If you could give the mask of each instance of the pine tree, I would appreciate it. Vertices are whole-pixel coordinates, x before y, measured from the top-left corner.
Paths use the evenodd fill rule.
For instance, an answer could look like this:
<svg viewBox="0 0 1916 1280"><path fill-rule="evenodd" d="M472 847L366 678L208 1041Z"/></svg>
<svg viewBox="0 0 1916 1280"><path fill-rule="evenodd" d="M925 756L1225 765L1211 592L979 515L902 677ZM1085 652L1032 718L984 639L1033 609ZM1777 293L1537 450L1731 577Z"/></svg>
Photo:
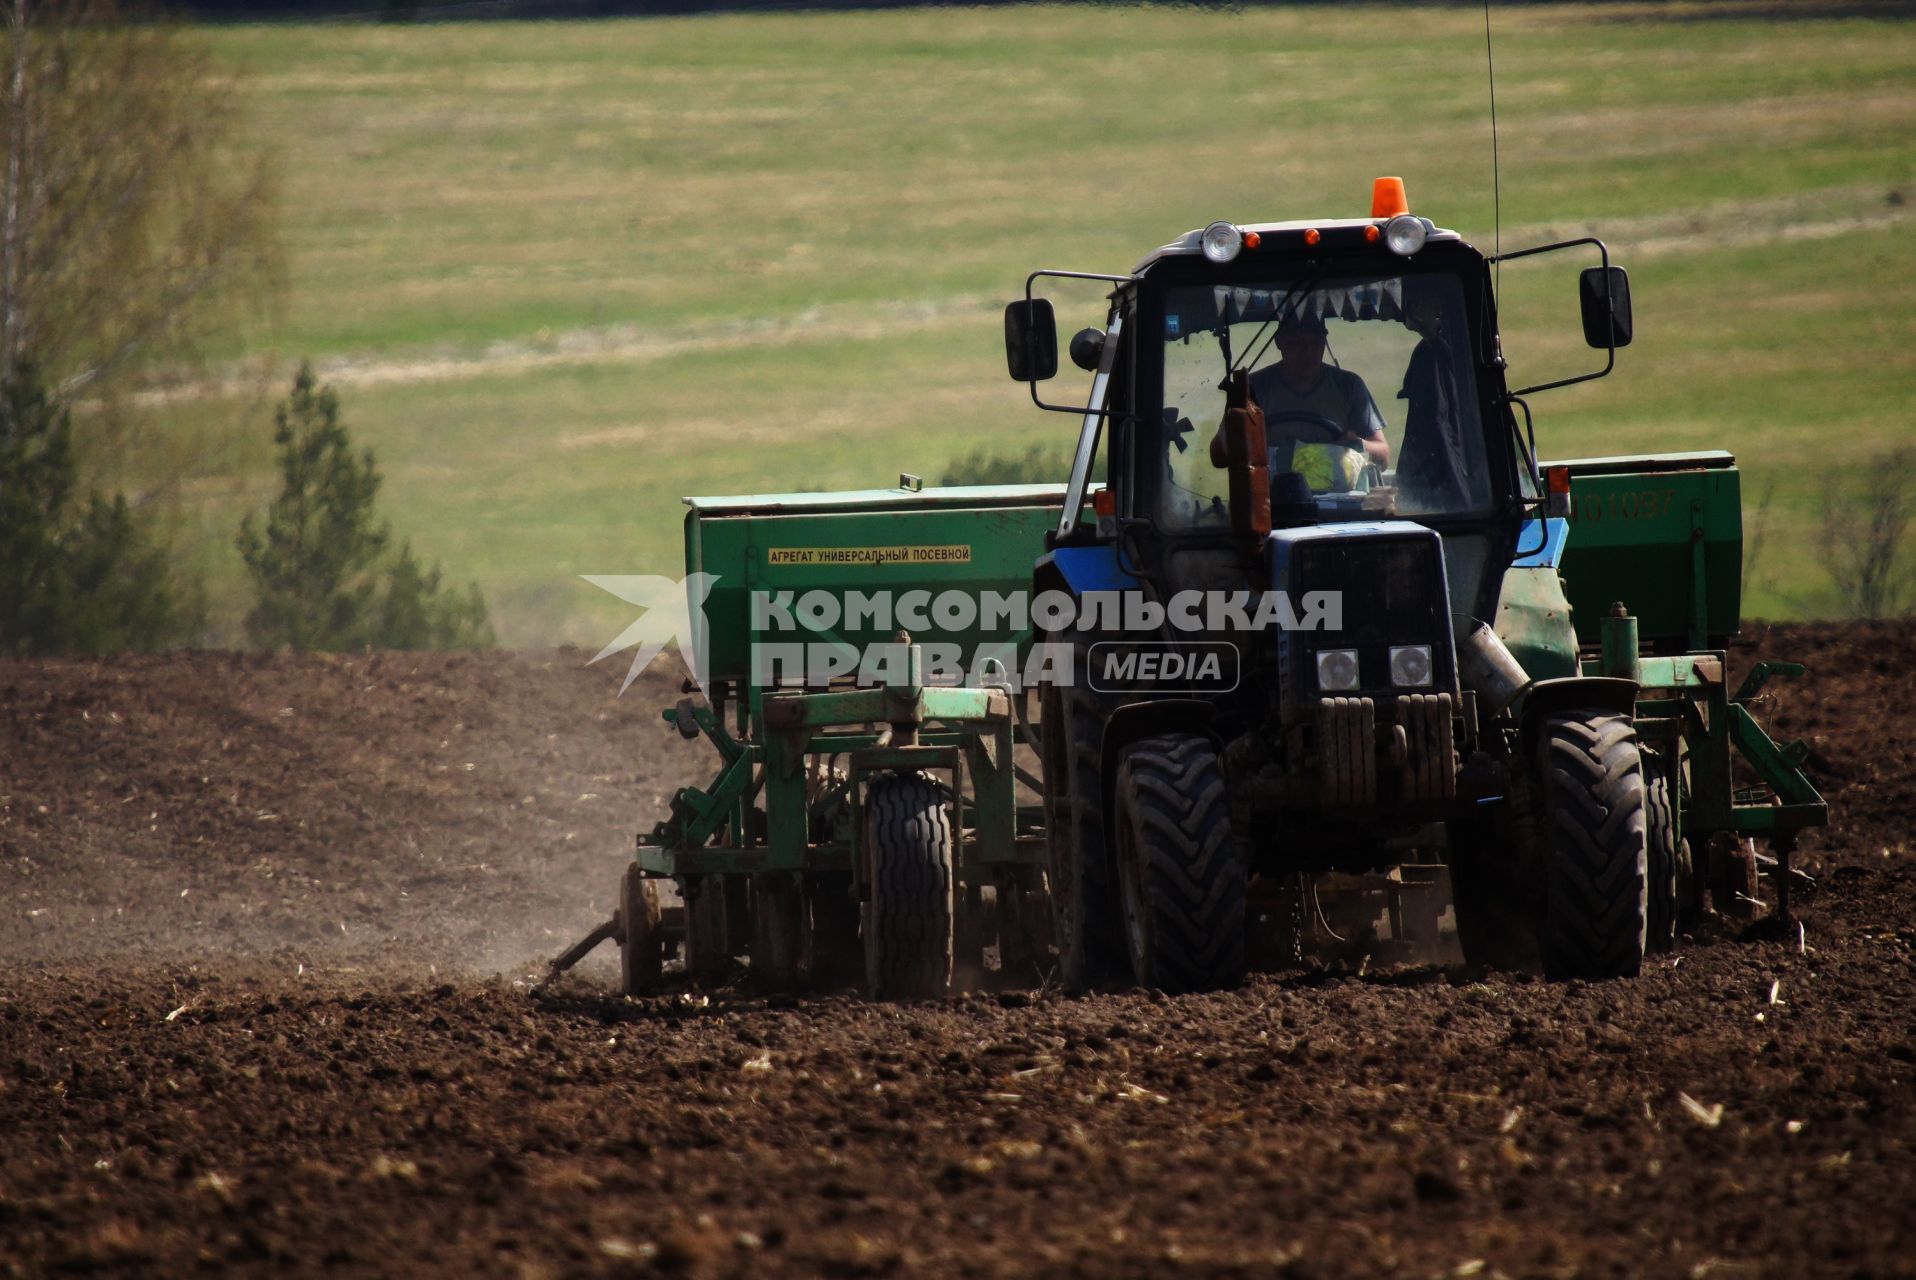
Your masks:
<svg viewBox="0 0 1916 1280"><path fill-rule="evenodd" d="M247 637L254 645L309 651L346 651L370 648L472 648L494 643L484 604L474 584L462 593L441 594L441 568L421 569L407 544L392 554L390 530L374 513L381 478L370 448L355 455L332 389L318 386L309 364L301 366L290 397L275 413L275 430L282 480L280 495L270 505L262 528L249 516L243 520L237 544L257 593L257 602L245 621Z"/></svg>
<svg viewBox="0 0 1916 1280"><path fill-rule="evenodd" d="M68 413L40 387L31 368L22 366L14 378L0 386L0 653L100 653L162 646L178 638L185 624L167 586L167 566L121 495L80 494Z"/></svg>

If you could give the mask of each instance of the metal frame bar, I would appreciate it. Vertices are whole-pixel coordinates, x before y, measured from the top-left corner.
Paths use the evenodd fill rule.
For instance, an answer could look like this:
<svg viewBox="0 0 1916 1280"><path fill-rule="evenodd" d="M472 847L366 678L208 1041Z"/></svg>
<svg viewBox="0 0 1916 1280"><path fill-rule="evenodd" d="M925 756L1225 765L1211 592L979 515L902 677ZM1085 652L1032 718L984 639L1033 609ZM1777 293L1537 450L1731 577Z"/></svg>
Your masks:
<svg viewBox="0 0 1916 1280"><path fill-rule="evenodd" d="M1030 273L1025 284L1025 301L1029 303L1036 300L1032 287L1036 280L1042 278L1088 280L1109 282L1115 284L1134 284L1140 278L1134 275L1118 275L1041 269ZM1033 403L1038 407L1047 411L1104 416L1106 411L1092 406L1101 406L1103 402L1102 387L1094 380L1091 396L1085 406L1053 404L1044 401L1038 396L1036 380L1030 380L1028 386ZM1108 314L1105 352L1100 365L1108 367L1118 335L1109 327L1118 313L1114 305Z"/></svg>
<svg viewBox="0 0 1916 1280"><path fill-rule="evenodd" d="M1716 651L1637 659L1643 687L1636 709L1641 735L1690 765L1689 794L1672 794L1681 833L1694 841L1719 831L1763 836L1777 843L1792 843L1800 829L1828 824L1828 806L1802 769L1809 751L1803 742L1776 743L1761 726L1747 705L1770 678L1803 674L1801 663L1762 662L1755 665L1733 697L1724 683L1725 653ZM1741 797L1734 783L1734 759L1739 756L1758 777L1762 799Z"/></svg>
<svg viewBox="0 0 1916 1280"><path fill-rule="evenodd" d="M1489 265L1585 245L1594 245L1599 249L1607 290L1611 263L1607 247L1601 239L1594 237L1580 237L1574 239L1528 248L1486 258ZM1598 371L1525 387L1505 393L1505 398L1513 400L1534 393L1597 379L1608 375L1614 370L1616 362L1614 308L1605 367Z"/></svg>
<svg viewBox="0 0 1916 1280"><path fill-rule="evenodd" d="M875 775L898 770L939 769L950 773L956 863L963 877L978 880L999 864L1038 861L1043 853L1020 835L1027 816L1016 802L1017 769L1013 753L1020 736L1007 690L995 689L906 685L775 696L753 686L740 701L739 738L726 732L708 706L694 709L693 721L722 757L718 775L708 790L685 786L672 799L671 815L638 839L638 863L645 874L676 878L693 875L861 869L863 789ZM808 798L809 759L849 756L852 829L848 840L812 841ZM915 741L893 742L900 725L913 729ZM764 840L756 839L754 815L763 813ZM663 718L676 724L678 715L669 709Z"/></svg>

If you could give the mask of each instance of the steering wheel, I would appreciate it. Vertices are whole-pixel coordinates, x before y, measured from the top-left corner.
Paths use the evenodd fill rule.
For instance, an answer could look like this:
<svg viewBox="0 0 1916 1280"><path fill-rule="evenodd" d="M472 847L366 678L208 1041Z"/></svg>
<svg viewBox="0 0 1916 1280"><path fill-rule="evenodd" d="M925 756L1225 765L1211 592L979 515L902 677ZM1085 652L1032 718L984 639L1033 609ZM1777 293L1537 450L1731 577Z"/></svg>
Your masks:
<svg viewBox="0 0 1916 1280"><path fill-rule="evenodd" d="M1349 433L1345 426L1324 415L1313 412L1300 410L1286 410L1266 414L1266 429L1278 423L1289 423L1311 428L1322 434L1322 441L1306 441L1333 444L1340 442ZM1283 433L1286 438L1298 439L1294 433Z"/></svg>

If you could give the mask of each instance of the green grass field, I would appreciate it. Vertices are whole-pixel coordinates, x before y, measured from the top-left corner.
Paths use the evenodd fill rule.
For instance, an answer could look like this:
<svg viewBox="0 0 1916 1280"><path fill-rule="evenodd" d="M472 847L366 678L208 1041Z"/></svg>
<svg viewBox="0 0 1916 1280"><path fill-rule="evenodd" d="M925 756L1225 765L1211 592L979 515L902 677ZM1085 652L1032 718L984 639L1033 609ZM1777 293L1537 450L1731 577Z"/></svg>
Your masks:
<svg viewBox="0 0 1916 1280"><path fill-rule="evenodd" d="M214 357L273 356L283 373L267 390L174 399L160 411L168 430L121 463L135 484L160 455L194 457L182 521L215 590L218 639L232 639L242 609L231 527L272 488L267 402L309 356L341 393L348 424L384 465L386 512L420 553L483 585L507 644L597 643L622 624L622 607L575 576L676 570L682 494L889 484L900 469L935 475L956 455L1071 432L1003 377L999 308L1035 266L1123 271L1151 246L1212 219L1362 216L1374 175L1403 174L1415 209L1489 247L1493 233L1482 14L1469 9L1337 5L1239 11L1087 7L718 17L554 24L232 26L209 31L219 55L248 72L259 126L283 147L291 280L283 323ZM1594 230L1633 273L1639 336L1614 377L1534 401L1546 455L1728 447L1744 462L1747 521L1774 485L1750 615L1785 616L1835 607L1814 537L1824 485L1853 489L1873 455L1907 438L1916 404L1916 22L1736 15L1725 6L1497 8L1504 247ZM1578 360L1573 269L1513 264L1503 276L1507 346L1517 379Z"/></svg>

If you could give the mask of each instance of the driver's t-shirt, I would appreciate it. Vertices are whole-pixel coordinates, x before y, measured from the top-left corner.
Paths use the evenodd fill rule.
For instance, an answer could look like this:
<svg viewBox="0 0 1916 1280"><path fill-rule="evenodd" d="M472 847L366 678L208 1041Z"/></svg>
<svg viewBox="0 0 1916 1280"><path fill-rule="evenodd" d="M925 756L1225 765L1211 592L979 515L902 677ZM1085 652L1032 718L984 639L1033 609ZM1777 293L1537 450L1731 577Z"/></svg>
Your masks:
<svg viewBox="0 0 1916 1280"><path fill-rule="evenodd" d="M1303 428L1304 441L1277 438L1281 414L1306 411L1342 424L1353 434L1366 439L1381 437L1386 424L1363 380L1355 373L1326 364L1314 386L1304 393L1292 389L1273 364L1251 374L1250 391L1266 417L1270 475L1295 470L1303 472L1315 492L1353 488L1362 465L1362 455L1337 446L1315 444L1308 439L1312 428Z"/></svg>

